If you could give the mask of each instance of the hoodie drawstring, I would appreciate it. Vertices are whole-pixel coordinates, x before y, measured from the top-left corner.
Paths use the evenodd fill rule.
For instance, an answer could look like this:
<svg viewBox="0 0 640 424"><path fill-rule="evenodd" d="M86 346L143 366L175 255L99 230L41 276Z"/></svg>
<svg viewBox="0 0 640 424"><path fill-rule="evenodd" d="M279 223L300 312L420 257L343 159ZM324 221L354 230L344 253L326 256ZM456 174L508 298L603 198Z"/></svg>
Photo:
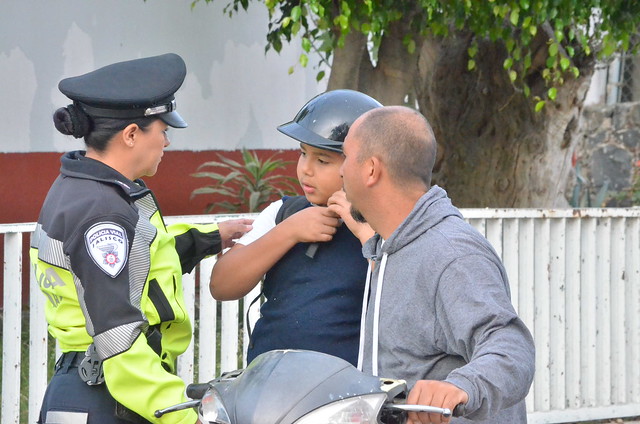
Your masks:
<svg viewBox="0 0 640 424"><path fill-rule="evenodd" d="M379 337L379 330L378 332L379 322L380 308L382 287L387 260L387 254L385 253L382 258L379 271L376 290L374 307L373 326L372 355L372 374L376 377L378 374L378 363Z"/></svg>
<svg viewBox="0 0 640 424"><path fill-rule="evenodd" d="M359 341L359 348L357 365L357 369L362 371L364 346L365 330L366 311L367 311L371 277L372 273L372 261L369 261L368 265L367 274L363 296L361 316L360 336Z"/></svg>
<svg viewBox="0 0 640 424"><path fill-rule="evenodd" d="M374 311L373 320L372 343L372 375L378 375L378 353L379 339L378 335L380 307L380 301L383 283L383 279L387 261L387 254L385 253L382 258L379 271L376 290L374 297ZM368 306L370 286L372 274L372 262L369 263L363 298L361 319L360 336L358 359L357 368L362 371L363 367L363 362L366 326L366 317Z"/></svg>

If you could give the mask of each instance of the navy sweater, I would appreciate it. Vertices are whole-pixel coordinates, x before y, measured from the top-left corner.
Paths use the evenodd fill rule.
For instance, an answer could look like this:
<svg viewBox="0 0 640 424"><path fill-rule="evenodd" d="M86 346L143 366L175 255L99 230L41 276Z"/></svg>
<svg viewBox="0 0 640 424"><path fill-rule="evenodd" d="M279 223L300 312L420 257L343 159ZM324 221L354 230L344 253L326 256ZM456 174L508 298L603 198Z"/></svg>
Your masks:
<svg viewBox="0 0 640 424"><path fill-rule="evenodd" d="M261 317L256 324L248 351L248 361L267 351L277 349L301 349L318 351L340 357L356 365L358 350L362 296L366 277L367 261L363 258L360 241L350 232L346 225L342 225L329 243L321 243L313 259L305 254L310 243L297 243L266 275L263 290L266 300L261 309Z"/></svg>

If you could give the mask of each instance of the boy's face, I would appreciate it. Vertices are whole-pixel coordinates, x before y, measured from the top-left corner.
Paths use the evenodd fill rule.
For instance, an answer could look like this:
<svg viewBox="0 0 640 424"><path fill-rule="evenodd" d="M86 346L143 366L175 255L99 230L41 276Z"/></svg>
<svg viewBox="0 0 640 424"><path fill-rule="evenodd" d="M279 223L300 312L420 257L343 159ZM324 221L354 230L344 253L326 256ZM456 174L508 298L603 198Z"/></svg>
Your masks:
<svg viewBox="0 0 640 424"><path fill-rule="evenodd" d="M314 147L301 143L300 146L300 155L297 166L297 176L305 197L312 203L318 205L326 205L328 198L334 193L342 188L342 180L340 176L340 168L344 159L343 155L339 153Z"/></svg>

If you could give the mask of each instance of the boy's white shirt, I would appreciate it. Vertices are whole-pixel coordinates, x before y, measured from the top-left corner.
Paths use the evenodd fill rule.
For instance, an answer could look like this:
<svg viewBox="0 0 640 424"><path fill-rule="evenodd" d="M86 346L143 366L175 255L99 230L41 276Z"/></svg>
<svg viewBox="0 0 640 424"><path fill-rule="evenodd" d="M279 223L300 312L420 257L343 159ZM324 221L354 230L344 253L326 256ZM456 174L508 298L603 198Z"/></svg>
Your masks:
<svg viewBox="0 0 640 424"><path fill-rule="evenodd" d="M278 212L283 203L283 199L281 199L272 203L264 209L254 221L252 225L252 230L244 234L241 238L237 240L237 244L248 245L255 241L276 226L275 220Z"/></svg>

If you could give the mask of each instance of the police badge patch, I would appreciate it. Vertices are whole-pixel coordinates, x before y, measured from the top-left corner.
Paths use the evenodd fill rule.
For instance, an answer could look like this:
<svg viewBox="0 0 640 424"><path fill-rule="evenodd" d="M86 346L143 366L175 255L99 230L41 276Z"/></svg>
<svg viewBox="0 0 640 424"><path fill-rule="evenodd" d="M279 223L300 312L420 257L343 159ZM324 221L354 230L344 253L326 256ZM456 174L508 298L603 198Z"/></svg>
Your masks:
<svg viewBox="0 0 640 424"><path fill-rule="evenodd" d="M114 278L120 273L126 263L128 251L128 240L124 228L117 224L110 222L102 222L94 225L85 232L85 245L90 256L93 260L105 273Z"/></svg>

